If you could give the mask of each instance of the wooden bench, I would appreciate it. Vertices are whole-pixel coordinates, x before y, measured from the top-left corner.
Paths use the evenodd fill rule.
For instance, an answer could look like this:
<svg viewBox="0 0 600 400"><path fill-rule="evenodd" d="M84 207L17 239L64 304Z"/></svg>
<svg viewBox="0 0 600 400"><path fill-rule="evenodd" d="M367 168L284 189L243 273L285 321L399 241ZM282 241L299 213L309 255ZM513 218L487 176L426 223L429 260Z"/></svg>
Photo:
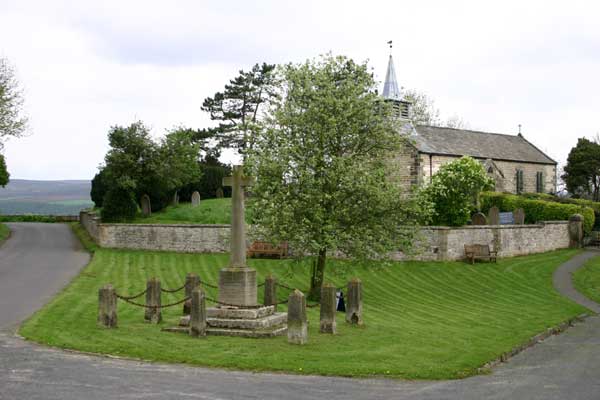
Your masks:
<svg viewBox="0 0 600 400"><path fill-rule="evenodd" d="M464 247L465 253L467 260L471 260L472 265L473 263L474 265L475 259L486 259L490 261L496 262L497 251L491 251L489 245L476 244L470 245L465 244Z"/></svg>
<svg viewBox="0 0 600 400"><path fill-rule="evenodd" d="M283 258L287 256L288 252L288 242L283 242L276 246L273 246L271 243L263 241L255 241L250 247L247 251L247 255L249 258L256 257L270 257Z"/></svg>

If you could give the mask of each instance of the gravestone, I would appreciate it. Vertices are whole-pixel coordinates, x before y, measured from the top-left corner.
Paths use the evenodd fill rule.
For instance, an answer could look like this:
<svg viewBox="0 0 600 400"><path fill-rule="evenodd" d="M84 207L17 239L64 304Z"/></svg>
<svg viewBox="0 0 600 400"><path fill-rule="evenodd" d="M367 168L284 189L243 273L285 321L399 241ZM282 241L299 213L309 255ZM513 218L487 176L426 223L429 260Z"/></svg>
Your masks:
<svg viewBox="0 0 600 400"><path fill-rule="evenodd" d="M362 283L359 278L354 278L348 282L347 289L346 322L356 325L363 325L362 311L363 307L362 302Z"/></svg>
<svg viewBox="0 0 600 400"><path fill-rule="evenodd" d="M288 336L288 342L294 344L298 344L302 345L307 343L308 339L308 329L306 310L306 303L304 294L296 289L288 296L288 309L287 320L288 328L287 332Z"/></svg>
<svg viewBox="0 0 600 400"><path fill-rule="evenodd" d="M179 205L179 196L177 191L176 191L173 196L171 204L172 206L176 206Z"/></svg>
<svg viewBox="0 0 600 400"><path fill-rule="evenodd" d="M223 198L224 196L224 192L222 188L218 188L215 192L216 197L219 198Z"/></svg>
<svg viewBox="0 0 600 400"><path fill-rule="evenodd" d="M513 225L514 223L514 216L512 212L500 212L499 215L500 225Z"/></svg>
<svg viewBox="0 0 600 400"><path fill-rule="evenodd" d="M471 225L487 225L487 221L486 217L483 213L479 212L478 212L474 214L473 213Z"/></svg>
<svg viewBox="0 0 600 400"><path fill-rule="evenodd" d="M321 288L320 313L320 333L327 333L336 334L336 288L332 285L326 282Z"/></svg>
<svg viewBox="0 0 600 400"><path fill-rule="evenodd" d="M494 206L492 207L491 207L488 213L488 224L491 225L500 225L500 212L498 207Z"/></svg>
<svg viewBox="0 0 600 400"><path fill-rule="evenodd" d="M198 206L200 203L200 199L201 201L200 195L198 191L194 191L192 194L191 198L191 202L192 206Z"/></svg>
<svg viewBox="0 0 600 400"><path fill-rule="evenodd" d="M142 214L145 216L150 216L152 212L151 211L151 202L150 198L147 194L143 194L141 198L141 202Z"/></svg>
<svg viewBox="0 0 600 400"><path fill-rule="evenodd" d="M523 225L525 222L525 213L523 209L522 208L518 208L513 212L514 218L514 223L517 225Z"/></svg>

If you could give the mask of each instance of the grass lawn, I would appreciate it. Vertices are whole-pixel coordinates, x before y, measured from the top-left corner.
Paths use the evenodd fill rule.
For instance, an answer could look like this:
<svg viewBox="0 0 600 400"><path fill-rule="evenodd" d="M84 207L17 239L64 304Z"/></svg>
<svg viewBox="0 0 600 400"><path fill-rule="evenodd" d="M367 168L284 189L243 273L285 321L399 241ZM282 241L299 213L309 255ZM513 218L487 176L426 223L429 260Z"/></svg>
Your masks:
<svg viewBox="0 0 600 400"><path fill-rule="evenodd" d="M155 213L148 217L139 216L131 223L150 224L229 224L231 221L231 198L222 198L220 199L210 199L202 200L199 206L194 207L189 203L183 203L177 206L170 206L165 209Z"/></svg>
<svg viewBox="0 0 600 400"><path fill-rule="evenodd" d="M600 303L600 257L595 257L587 261L585 265L574 273L573 280L576 289L590 299Z"/></svg>
<svg viewBox="0 0 600 400"><path fill-rule="evenodd" d="M364 328L347 326L338 312L338 335L319 335L318 308L309 309L309 344L305 346L289 345L286 337L267 339L251 339L209 336L205 339L194 339L182 334L160 332L160 326L143 323L143 309L118 302L118 329L108 330L96 327L98 288L111 281L120 294L134 294L144 289L146 278L159 276L165 289L181 286L187 272L195 272L208 282L216 283L219 269L228 263L228 255L187 254L97 249L91 262L68 287L22 326L20 333L30 340L59 347L152 360L259 371L281 371L295 373L352 376L385 376L413 379L439 379L464 377L477 373L477 368L547 328L587 310L559 295L552 287L552 274L555 268L575 254L571 249L537 255L500 260L497 264L479 263L474 266L456 262L435 263L419 262L394 263L390 266L361 266L339 261L328 265L328 278L337 286L343 285L350 277L358 276L364 281ZM259 280L271 272L288 285L307 288L309 264L285 260L249 260L250 265L258 270ZM164 326L175 326L181 313L181 306L163 310ZM183 298L181 294L164 294L163 304ZM285 299L289 292L280 288L279 299ZM214 289L208 289L208 296L216 297Z"/></svg>
<svg viewBox="0 0 600 400"><path fill-rule="evenodd" d="M1 224L0 222L0 244L4 242L10 235L10 229L5 224Z"/></svg>

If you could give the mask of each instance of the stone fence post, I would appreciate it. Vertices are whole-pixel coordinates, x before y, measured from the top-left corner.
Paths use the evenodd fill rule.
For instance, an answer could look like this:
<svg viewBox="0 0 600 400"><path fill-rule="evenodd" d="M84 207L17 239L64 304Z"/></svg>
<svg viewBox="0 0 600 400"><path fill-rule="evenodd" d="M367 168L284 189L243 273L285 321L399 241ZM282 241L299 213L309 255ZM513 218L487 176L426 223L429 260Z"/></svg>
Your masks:
<svg viewBox="0 0 600 400"><path fill-rule="evenodd" d="M583 235L584 237L583 229L583 225L584 217L579 214L573 214L569 219L568 227L569 233L569 240L570 238L569 248L581 248L583 245Z"/></svg>
<svg viewBox="0 0 600 400"><path fill-rule="evenodd" d="M99 301L97 322L100 327L113 328L117 327L117 299L115 290L111 284L108 284L99 289Z"/></svg>
<svg viewBox="0 0 600 400"><path fill-rule="evenodd" d="M191 302L190 325L190 335L193 337L202 337L206 336L206 331L207 327L206 316L207 316L206 311L205 294L201 287L196 286L191 293Z"/></svg>
<svg viewBox="0 0 600 400"><path fill-rule="evenodd" d="M194 273L189 273L186 275L185 286L185 299L191 296L193 291L196 287L200 285L200 280L198 275ZM191 299L184 302L183 309L183 315L189 315L191 311Z"/></svg>
<svg viewBox="0 0 600 400"><path fill-rule="evenodd" d="M152 278L147 281L146 304L148 306L153 306L151 307L145 307L145 320L154 323L159 323L162 321L161 308L161 281L157 278Z"/></svg>
<svg viewBox="0 0 600 400"><path fill-rule="evenodd" d="M271 275L270 275L265 278L264 287L264 305L269 306L273 305L276 312L277 308L277 279Z"/></svg>
<svg viewBox="0 0 600 400"><path fill-rule="evenodd" d="M362 313L362 283L359 278L354 278L348 282L347 290L346 303L346 322L352 324L361 325L363 324Z"/></svg>
<svg viewBox="0 0 600 400"><path fill-rule="evenodd" d="M306 344L308 340L307 320L306 309L306 302L304 294L296 289L288 296L288 316L287 320L288 328L288 342L294 344Z"/></svg>
<svg viewBox="0 0 600 400"><path fill-rule="evenodd" d="M336 287L329 283L325 283L321 288L320 313L320 332L334 334L336 333Z"/></svg>

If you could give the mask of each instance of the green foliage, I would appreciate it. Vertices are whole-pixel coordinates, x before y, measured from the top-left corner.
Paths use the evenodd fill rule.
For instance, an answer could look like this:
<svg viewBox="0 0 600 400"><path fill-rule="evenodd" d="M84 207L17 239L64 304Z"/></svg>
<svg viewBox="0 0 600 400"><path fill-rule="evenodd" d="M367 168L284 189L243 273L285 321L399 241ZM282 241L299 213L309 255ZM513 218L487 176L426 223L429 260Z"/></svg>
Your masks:
<svg viewBox="0 0 600 400"><path fill-rule="evenodd" d="M175 192L191 182L200 179L201 173L198 163L199 145L193 140L193 133L188 130L177 128L167 133L160 143L154 142L151 138L149 129L141 122L136 122L127 127L116 126L111 128L109 135L110 149L105 158L105 165L99 173L95 187L98 199L103 190L106 194L102 198L102 204L109 191L116 188L120 190L130 190L133 198L139 200L144 193L150 197L153 212L160 210L169 204ZM123 217L127 219L130 208L124 211ZM116 211L111 208L110 213ZM118 217L114 214L112 218Z"/></svg>
<svg viewBox="0 0 600 400"><path fill-rule="evenodd" d="M330 280L336 287L345 285L350 278L357 277L363 281L363 309L366 328L357 328L343 322L343 314L337 313L338 333L334 335L319 334L319 308L308 308L309 344L305 346L290 346L285 336L262 340L214 336L202 341L186 335L160 332L162 326L177 326L181 315L181 306L162 309L164 323L158 326L144 322L143 309L118 301L118 329L101 329L96 326L98 288L111 281L119 294L135 294L144 289L146 279L157 276L164 288L176 288L183 284L187 272L197 273L205 282L217 283L220 269L228 265L228 255L169 253L98 249L91 262L68 287L23 325L19 333L30 340L52 346L147 360L255 371L274 371L301 374L375 377L380 376L409 379L450 379L476 374L479 367L520 345L528 342L531 337L582 313L585 309L557 293L552 284L552 275L556 267L578 253L570 250L498 260L498 264L481 263L473 266L460 262L406 262L383 266L377 262L367 265L331 260ZM249 259L249 266L256 269L258 283L271 273L288 286L305 289L309 274L306 261ZM183 293L163 293L162 304L181 300ZM280 300L286 299L290 291L280 287L277 294ZM217 289L204 287L209 298L217 298ZM278 311L286 312L284 304ZM262 302L262 289L258 301Z"/></svg>
<svg viewBox="0 0 600 400"><path fill-rule="evenodd" d="M537 193L526 193L521 196L530 199L535 199L547 201L552 201L564 204L573 204L592 208L594 210L595 218L594 229L600 228L600 202L589 200L577 198L573 198L561 197L549 194Z"/></svg>
<svg viewBox="0 0 600 400"><path fill-rule="evenodd" d="M22 214L24 215L0 215L0 222L37 222L48 223L65 222L65 218L60 216L50 215Z"/></svg>
<svg viewBox="0 0 600 400"><path fill-rule="evenodd" d="M102 169L95 175L91 182L91 189L90 196L96 207L101 208L103 204L103 200L105 195L109 188L109 183L107 177L107 169Z"/></svg>
<svg viewBox="0 0 600 400"><path fill-rule="evenodd" d="M566 165L562 177L566 184L567 190L574 195L591 197L595 201L600 201L600 143L583 138L579 138L576 146L572 148L568 156Z"/></svg>
<svg viewBox="0 0 600 400"><path fill-rule="evenodd" d="M7 168L4 155L0 155L0 186L4 187L8 184L10 175L7 169Z"/></svg>
<svg viewBox="0 0 600 400"><path fill-rule="evenodd" d="M204 130L204 135L216 138L219 143L218 147L236 148L242 154L253 147L254 139L262 108L275 96L275 65L263 63L262 65L257 64L248 72L241 70L236 78L232 79L222 92L218 92L212 97L208 97L203 101L202 110L210 113L211 120L220 122L217 127Z"/></svg>
<svg viewBox="0 0 600 400"><path fill-rule="evenodd" d="M94 241L85 228L78 222L71 222L69 224L72 230L83 246L89 253L94 253L99 247Z"/></svg>
<svg viewBox="0 0 600 400"><path fill-rule="evenodd" d="M455 226L465 225L469 221L472 209L479 209L479 195L481 191L493 189L494 185L493 179L488 177L482 164L470 157L466 156L442 166L437 173L433 175L431 182L422 189L423 196L434 204L434 214L432 222L434 225Z"/></svg>
<svg viewBox="0 0 600 400"><path fill-rule="evenodd" d="M223 188L226 197L231 197L231 188L222 186L223 178L231 175L231 167L224 165L210 165L202 164L201 166L202 176L199 181L190 184L181 189L179 193L182 201L190 201L193 192L198 191L202 199L207 199L216 198L216 192L218 188Z"/></svg>
<svg viewBox="0 0 600 400"><path fill-rule="evenodd" d="M0 57L0 147L2 147L4 140L8 137L17 137L22 136L26 129L27 125L27 119L23 114L23 93L17 80L13 69L5 58Z"/></svg>
<svg viewBox="0 0 600 400"><path fill-rule="evenodd" d="M298 65L288 64L280 69L284 96L273 104L271 112L258 136L254 150L249 155L250 169L258 181L252 189L255 221L262 236L274 242L287 241L300 252L319 255L311 285L313 289L312 298L316 297L321 286L327 253L340 251L358 258L380 258L391 250L410 247L417 223L426 216L421 207L397 184L389 179L389 160L404 142L391 115L391 108L377 95L375 82L366 64L358 64L349 58L327 56Z"/></svg>
<svg viewBox="0 0 600 400"><path fill-rule="evenodd" d="M525 213L525 222L529 224L544 221L566 221L574 214L581 214L584 218L584 232L590 233L595 223L595 214L593 209L589 207L575 204L563 204L553 201L527 199L526 197L502 193L487 192L481 195L482 203L482 211L487 213L492 206L497 206L503 212L508 212L513 211L518 208L522 208Z"/></svg>
<svg viewBox="0 0 600 400"><path fill-rule="evenodd" d="M169 206L158 212L146 217L140 215L132 222L144 224L231 224L231 198L225 198L219 199L215 198L213 199L202 199L199 206L193 206L189 203L181 203L176 206ZM250 223L253 212L251 207L246 207L246 220Z"/></svg>
<svg viewBox="0 0 600 400"><path fill-rule="evenodd" d="M103 207L101 213L102 220L105 222L125 222L130 221L135 217L138 210L137 203L134 197L133 192L130 187L118 185L109 189L103 201Z"/></svg>
<svg viewBox="0 0 600 400"><path fill-rule="evenodd" d="M0 225L0 243L4 242L10 235L10 230L7 225L1 224Z"/></svg>

